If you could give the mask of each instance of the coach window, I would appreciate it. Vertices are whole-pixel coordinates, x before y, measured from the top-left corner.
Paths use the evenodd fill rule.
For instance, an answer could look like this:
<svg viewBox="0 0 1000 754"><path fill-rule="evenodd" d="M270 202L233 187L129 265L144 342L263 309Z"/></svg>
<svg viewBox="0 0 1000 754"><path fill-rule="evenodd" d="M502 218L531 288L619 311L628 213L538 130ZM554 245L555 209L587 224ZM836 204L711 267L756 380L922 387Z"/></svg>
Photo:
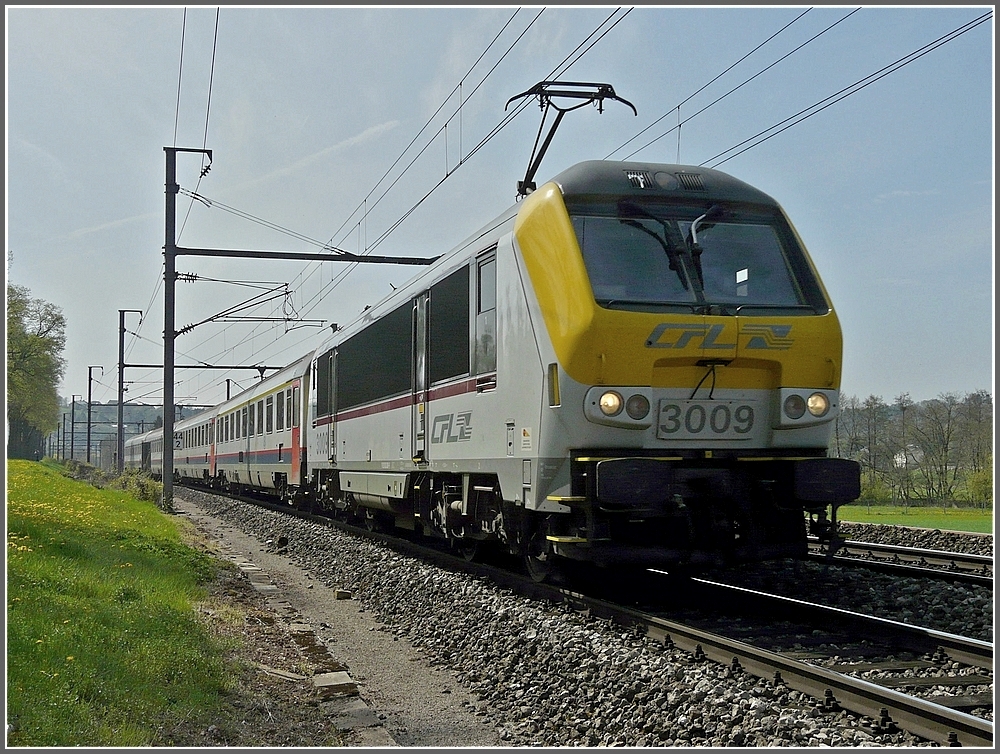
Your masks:
<svg viewBox="0 0 1000 754"><path fill-rule="evenodd" d="M284 410L285 406L284 399L284 392L282 391L277 393L275 397L276 401L276 410L275 431L281 431L284 429Z"/></svg>
<svg viewBox="0 0 1000 754"><path fill-rule="evenodd" d="M257 422L258 434L264 434L265 430L264 409L264 402L262 398L257 404Z"/></svg>
<svg viewBox="0 0 1000 754"><path fill-rule="evenodd" d="M412 302L407 303L375 320L367 327L340 345L335 362L335 407L339 410L407 393L411 390L412 326Z"/></svg>
<svg viewBox="0 0 1000 754"><path fill-rule="evenodd" d="M331 368L333 349L330 349L318 358L315 364L316 376L316 416L328 416L332 411L332 373Z"/></svg>
<svg viewBox="0 0 1000 754"><path fill-rule="evenodd" d="M428 306L428 377L431 384L455 377L468 375L470 362L470 274L468 265L463 267L430 287Z"/></svg>
<svg viewBox="0 0 1000 754"><path fill-rule="evenodd" d="M496 340L497 330L496 307L497 298L496 289L496 259L494 253L477 259L477 287L476 346L475 357L476 375L496 371Z"/></svg>
<svg viewBox="0 0 1000 754"><path fill-rule="evenodd" d="M269 434L273 432L273 396L268 396L266 399L265 422L266 432Z"/></svg>
<svg viewBox="0 0 1000 754"><path fill-rule="evenodd" d="M248 423L247 427L248 429L248 436L251 437L255 436L255 408L254 404L250 404L248 412L247 411Z"/></svg>
<svg viewBox="0 0 1000 754"><path fill-rule="evenodd" d="M299 395L300 389L297 385L291 390L289 400L289 410L291 418L291 426L295 427L299 427L300 399Z"/></svg>
<svg viewBox="0 0 1000 754"><path fill-rule="evenodd" d="M240 439L242 435L241 435L240 412L238 408L233 414L234 432L234 439Z"/></svg>
<svg viewBox="0 0 1000 754"><path fill-rule="evenodd" d="M242 433L244 437L248 437L248 411L245 405L241 410L241 419Z"/></svg>

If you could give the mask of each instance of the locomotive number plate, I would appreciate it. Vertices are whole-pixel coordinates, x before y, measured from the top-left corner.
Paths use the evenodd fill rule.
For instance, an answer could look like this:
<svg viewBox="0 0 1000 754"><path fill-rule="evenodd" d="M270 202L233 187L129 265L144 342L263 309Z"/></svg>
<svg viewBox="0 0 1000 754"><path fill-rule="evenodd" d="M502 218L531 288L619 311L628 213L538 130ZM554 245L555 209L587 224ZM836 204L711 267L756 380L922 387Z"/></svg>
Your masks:
<svg viewBox="0 0 1000 754"><path fill-rule="evenodd" d="M749 439L757 414L753 401L734 401L716 400L708 401L660 400L657 428L657 437L661 439Z"/></svg>

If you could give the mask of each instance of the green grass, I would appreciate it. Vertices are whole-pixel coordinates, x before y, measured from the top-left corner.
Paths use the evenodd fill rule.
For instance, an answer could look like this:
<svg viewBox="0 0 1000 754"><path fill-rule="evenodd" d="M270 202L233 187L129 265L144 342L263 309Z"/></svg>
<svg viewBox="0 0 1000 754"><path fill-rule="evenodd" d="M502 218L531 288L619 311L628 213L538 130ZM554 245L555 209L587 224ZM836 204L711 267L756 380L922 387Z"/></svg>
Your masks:
<svg viewBox="0 0 1000 754"><path fill-rule="evenodd" d="M846 522L886 524L965 532L993 533L993 509L967 508L913 507L859 504L839 506L837 513L838 520Z"/></svg>
<svg viewBox="0 0 1000 754"><path fill-rule="evenodd" d="M10 460L7 467L7 721L14 726L7 738L8 746L145 746L154 741L157 726L212 707L226 690L229 677L222 649L195 618L193 603L205 595L201 584L215 574L216 562L181 543L176 525L150 502L141 502L122 491L102 489L66 478L56 469L36 463Z"/></svg>

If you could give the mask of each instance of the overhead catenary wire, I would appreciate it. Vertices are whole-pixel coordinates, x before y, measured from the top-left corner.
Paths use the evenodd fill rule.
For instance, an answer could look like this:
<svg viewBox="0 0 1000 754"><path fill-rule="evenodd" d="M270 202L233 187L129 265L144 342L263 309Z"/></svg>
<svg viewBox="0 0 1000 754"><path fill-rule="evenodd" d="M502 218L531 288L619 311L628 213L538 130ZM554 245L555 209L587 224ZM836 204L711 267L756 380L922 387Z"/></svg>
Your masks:
<svg viewBox="0 0 1000 754"><path fill-rule="evenodd" d="M343 231L354 215L364 207L367 211L371 209L366 206L377 189L408 152L441 111L447 103L461 87L466 78L468 78L506 29L510 26L520 9L517 9L491 41L455 87L442 102L431 116L393 162L382 176L375 184L359 205L334 233L329 242L333 243L338 234ZM490 70L484 76L462 104L466 104L487 79L544 12L544 7L536 15Z"/></svg>
<svg viewBox="0 0 1000 754"><path fill-rule="evenodd" d="M187 27L187 8L185 7L182 14L182 23L175 114L172 144L176 147L184 66L184 57ZM214 83L214 72L217 50L220 13L221 8L217 8L216 14L208 98L206 105L206 111L203 141L203 148L207 141L211 103L211 95ZM155 283L148 303L144 312L148 313L160 290L163 283L164 266L161 262L160 272ZM178 233L178 238L183 235L193 204L193 199L188 208ZM134 346L134 340L126 347L129 353ZM203 169L199 175L199 183L204 174L204 162ZM140 319L140 327L144 320Z"/></svg>
<svg viewBox="0 0 1000 754"><path fill-rule="evenodd" d="M186 6L183 10L179 62L177 89L173 138L172 144L176 147L177 136L177 132L179 120L181 89L183 73L184 47L185 43L187 12Z"/></svg>
<svg viewBox="0 0 1000 754"><path fill-rule="evenodd" d="M369 246L365 249L365 253L369 253L375 249L450 177L471 157L475 154L491 140L530 104L530 100L526 100L511 113L506 116L470 151L468 157L453 170L446 171L445 175L428 191ZM622 20L632 11L631 7L584 50L579 52L584 45L600 32L601 28L610 22L621 9L618 8L581 42L563 61L550 71L546 78L562 75ZM567 62L576 55L572 62Z"/></svg>
<svg viewBox="0 0 1000 754"><path fill-rule="evenodd" d="M679 112L680 108L756 52L762 48L810 12L812 7L805 10L731 64L680 102L673 108L664 113L621 145L608 154L604 159L609 159L616 153L632 142L674 112Z"/></svg>
<svg viewBox="0 0 1000 754"><path fill-rule="evenodd" d="M946 44L992 18L994 13L989 12L961 26L886 66L862 78L808 107L701 163L702 167L711 163L710 167L714 168L738 156L854 94ZM730 152L735 152L724 159L718 159ZM766 136L769 131L775 131ZM745 144L750 144L742 149Z"/></svg>
<svg viewBox="0 0 1000 754"><path fill-rule="evenodd" d="M722 95L676 125L627 155L624 159L627 160L658 141L708 110L777 65L790 57L858 12L862 8L856 8L773 62Z"/></svg>

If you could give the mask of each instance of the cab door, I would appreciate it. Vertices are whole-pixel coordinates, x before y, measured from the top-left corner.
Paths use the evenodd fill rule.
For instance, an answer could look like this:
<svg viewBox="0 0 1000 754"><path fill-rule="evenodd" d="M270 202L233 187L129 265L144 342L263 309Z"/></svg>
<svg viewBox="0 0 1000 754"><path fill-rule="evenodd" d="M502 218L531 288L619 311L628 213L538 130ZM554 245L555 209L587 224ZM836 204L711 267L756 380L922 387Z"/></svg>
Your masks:
<svg viewBox="0 0 1000 754"><path fill-rule="evenodd" d="M414 300L413 309L412 394L411 425L411 441L412 459L416 463L426 460L426 416L428 392L427 332L427 307L428 295L426 291Z"/></svg>
<svg viewBox="0 0 1000 754"><path fill-rule="evenodd" d="M210 479L215 479L217 474L216 455L216 416L209 421L209 473Z"/></svg>

